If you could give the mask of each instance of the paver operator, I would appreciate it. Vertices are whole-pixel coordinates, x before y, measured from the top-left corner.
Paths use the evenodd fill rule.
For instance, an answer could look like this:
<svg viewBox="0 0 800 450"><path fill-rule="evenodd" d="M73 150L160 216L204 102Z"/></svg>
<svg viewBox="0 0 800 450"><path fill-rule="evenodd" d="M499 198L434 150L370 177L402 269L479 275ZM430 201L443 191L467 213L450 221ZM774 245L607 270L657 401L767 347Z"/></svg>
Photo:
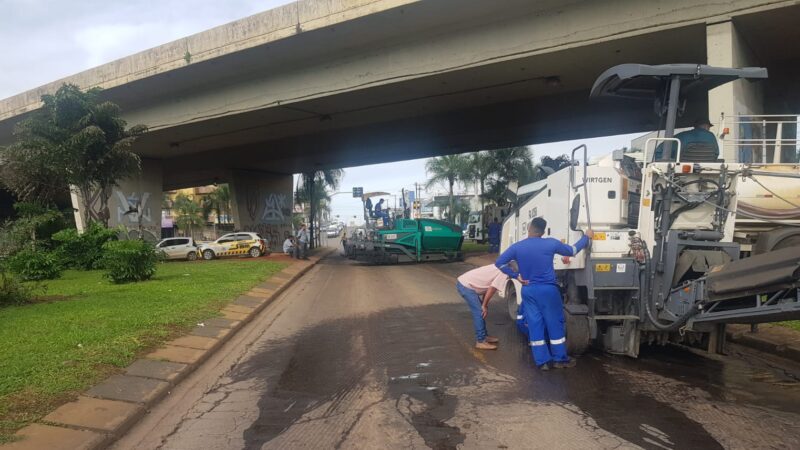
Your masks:
<svg viewBox="0 0 800 450"><path fill-rule="evenodd" d="M485 319L488 313L488 302L496 292L505 288L508 277L492 264L491 264L468 271L457 278L456 288L467 303L471 311L476 335L476 348L483 350L493 350L497 349L498 338L488 335L486 328Z"/></svg>
<svg viewBox="0 0 800 450"><path fill-rule="evenodd" d="M515 243L499 256L496 262L496 267L512 278L518 279L522 284L522 311L528 326L530 344L535 364L542 370L549 370L551 364L556 368L574 367L575 361L567 357L562 298L556 279L553 261L554 255L573 256L585 248L594 234L591 230L587 230L574 246L565 244L556 239L543 237L547 224L545 219L538 217L532 220L528 227L528 238ZM515 260L520 271L516 272L507 263ZM549 339L549 346L545 339L546 335Z"/></svg>

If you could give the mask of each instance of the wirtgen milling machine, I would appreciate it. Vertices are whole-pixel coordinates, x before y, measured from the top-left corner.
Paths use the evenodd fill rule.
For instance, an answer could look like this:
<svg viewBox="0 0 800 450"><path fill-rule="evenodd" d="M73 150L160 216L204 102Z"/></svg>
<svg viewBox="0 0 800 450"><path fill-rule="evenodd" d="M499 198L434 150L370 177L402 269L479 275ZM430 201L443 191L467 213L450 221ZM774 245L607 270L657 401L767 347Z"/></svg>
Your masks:
<svg viewBox="0 0 800 450"><path fill-rule="evenodd" d="M641 343L679 342L721 352L724 336L724 324L778 321L800 317L800 246L779 249L742 259L734 235L738 181L753 174L750 166L718 160L714 151L701 143L683 146L673 136L677 117L686 97L738 79L766 79L766 68L731 69L688 64L652 66L627 64L608 69L594 84L591 97L609 96L656 99L656 110L663 118L665 136L649 143L664 146L663 155L670 155L673 146L677 152L676 160L638 163L619 150L588 166L585 145L572 150L572 165L518 191L517 209L508 216L503 225L502 249L525 237L529 220L540 215L548 221L547 235L575 244L587 227L596 233L589 251L569 259L556 258L554 262L562 286L569 350L578 354L592 342L609 352L637 357ZM506 293L510 315L516 317L521 287L517 281L510 281ZM576 153L584 154L580 163Z"/></svg>

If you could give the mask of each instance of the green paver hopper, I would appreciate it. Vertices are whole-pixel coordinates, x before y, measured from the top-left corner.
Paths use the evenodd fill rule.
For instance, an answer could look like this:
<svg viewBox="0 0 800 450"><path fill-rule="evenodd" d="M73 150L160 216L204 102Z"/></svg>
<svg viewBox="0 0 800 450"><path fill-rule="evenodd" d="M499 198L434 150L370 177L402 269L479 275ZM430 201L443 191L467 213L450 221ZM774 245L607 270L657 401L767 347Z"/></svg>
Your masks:
<svg viewBox="0 0 800 450"><path fill-rule="evenodd" d="M366 237L354 236L348 239L345 245L345 253L349 258L384 264L404 262L416 262L460 259L463 239L462 231L457 225L434 219L397 219L393 227L389 229L379 229L371 231Z"/></svg>

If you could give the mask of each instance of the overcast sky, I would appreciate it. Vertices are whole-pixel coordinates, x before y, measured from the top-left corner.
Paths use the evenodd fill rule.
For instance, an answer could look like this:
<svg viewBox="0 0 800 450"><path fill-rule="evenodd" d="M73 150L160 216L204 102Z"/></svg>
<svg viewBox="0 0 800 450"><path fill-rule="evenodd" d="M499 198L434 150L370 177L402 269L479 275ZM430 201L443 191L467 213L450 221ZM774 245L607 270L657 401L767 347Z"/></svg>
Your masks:
<svg viewBox="0 0 800 450"><path fill-rule="evenodd" d="M5 98L110 61L192 34L291 2L287 0L130 0L126 1L92 0L0 0L0 98ZM346 169L341 190L349 190L354 186L362 186L367 191L384 191L399 195L401 188L412 189L415 182L425 181L424 159L396 163ZM617 136L586 141L592 154L601 154L630 144L631 136ZM343 218L359 214L361 204L346 194L334 195L333 210ZM536 159L545 155L555 156L569 152L577 143L567 142L533 147Z"/></svg>

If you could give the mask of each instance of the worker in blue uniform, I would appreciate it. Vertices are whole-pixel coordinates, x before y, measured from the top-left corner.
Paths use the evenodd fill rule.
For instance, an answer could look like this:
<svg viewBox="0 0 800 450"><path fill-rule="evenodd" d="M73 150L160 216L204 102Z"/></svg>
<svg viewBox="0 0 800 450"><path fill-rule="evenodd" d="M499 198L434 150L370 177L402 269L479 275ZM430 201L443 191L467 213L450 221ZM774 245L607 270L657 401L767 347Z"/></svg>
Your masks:
<svg viewBox="0 0 800 450"><path fill-rule="evenodd" d="M567 356L564 324L563 305L560 290L557 284L553 262L554 255L573 256L585 248L594 233L590 230L585 231L584 235L573 245L565 244L555 238L543 238L547 225L546 219L538 217L533 219L528 227L528 238L517 242L500 255L496 262L496 266L510 277L517 279L522 285L523 314L528 325L530 345L535 363L541 370L549 370L551 364L556 368L573 367L576 363ZM519 271L515 271L507 264L511 261L516 261Z"/></svg>
<svg viewBox="0 0 800 450"><path fill-rule="evenodd" d="M502 227L499 223L497 217L494 217L493 222L488 225L488 238L490 246L489 247L489 253L495 253L499 252L500 243L501 239L501 233Z"/></svg>
<svg viewBox="0 0 800 450"><path fill-rule="evenodd" d="M384 200L382 197L374 207L374 218L382 218L384 227L387 227L389 224L389 216L384 205Z"/></svg>
<svg viewBox="0 0 800 450"><path fill-rule="evenodd" d="M699 143L711 145L715 149L717 159L719 156L719 150L717 138L709 129L713 126L707 118L699 118L695 120L693 129L684 131L677 134L674 137L679 140L682 151L691 143ZM662 142L655 149L653 161L676 161L677 157L677 145L673 142L669 158L664 158L664 147L667 142Z"/></svg>
<svg viewBox="0 0 800 450"><path fill-rule="evenodd" d="M529 341L529 331L524 312L524 302L521 302L518 308L516 319L516 325L520 333Z"/></svg>

